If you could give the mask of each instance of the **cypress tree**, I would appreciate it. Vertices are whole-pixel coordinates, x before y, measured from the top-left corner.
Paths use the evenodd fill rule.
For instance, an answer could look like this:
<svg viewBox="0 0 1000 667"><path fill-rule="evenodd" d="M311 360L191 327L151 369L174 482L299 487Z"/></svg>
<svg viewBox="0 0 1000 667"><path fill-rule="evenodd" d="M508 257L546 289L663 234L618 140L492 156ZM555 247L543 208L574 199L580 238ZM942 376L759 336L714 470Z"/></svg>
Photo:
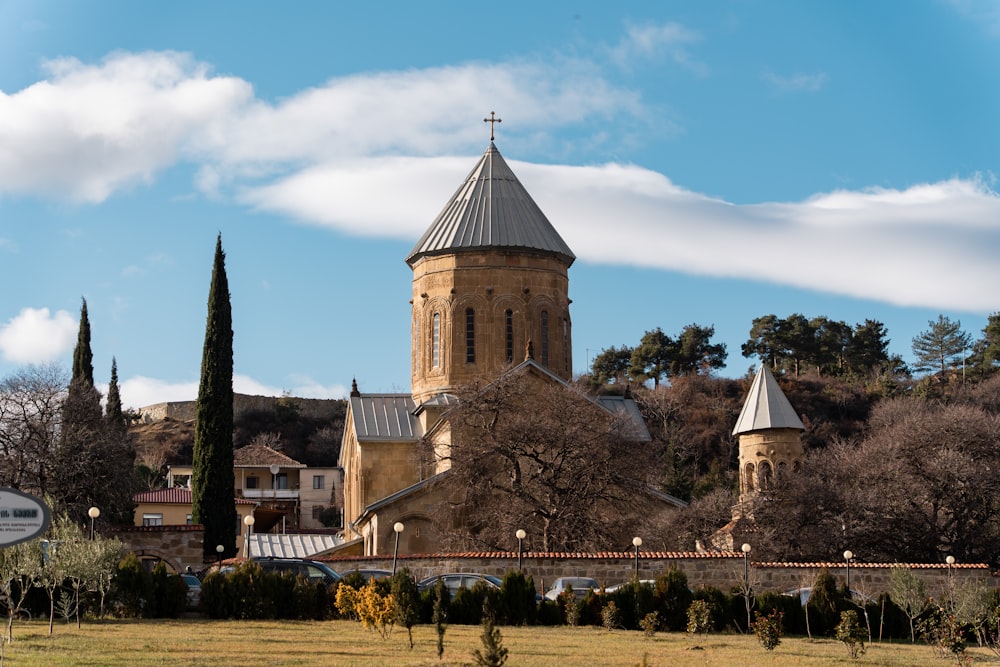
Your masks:
<svg viewBox="0 0 1000 667"><path fill-rule="evenodd" d="M206 558L216 558L216 545L223 545L225 558L236 554L237 515L235 505L233 442L233 338L230 296L225 268L225 258L219 233L217 241L208 302L208 311L196 412L192 483L193 521L204 526L203 552Z"/></svg>
<svg viewBox="0 0 1000 667"><path fill-rule="evenodd" d="M88 386L93 387L94 383L91 343L91 332L86 301L83 297L77 345L74 350L71 386L82 379Z"/></svg>
<svg viewBox="0 0 1000 667"><path fill-rule="evenodd" d="M124 424L124 418L119 390L116 359L113 356L112 363L111 374L106 401L105 415L110 424Z"/></svg>
<svg viewBox="0 0 1000 667"><path fill-rule="evenodd" d="M56 465L53 472L57 499L71 518L78 521L85 520L87 510L95 501L96 485L102 465L101 444L104 434L100 401L101 395L94 386L91 344L91 333L86 300L82 301L78 338L73 357L73 373L63 407L62 427L56 455Z"/></svg>

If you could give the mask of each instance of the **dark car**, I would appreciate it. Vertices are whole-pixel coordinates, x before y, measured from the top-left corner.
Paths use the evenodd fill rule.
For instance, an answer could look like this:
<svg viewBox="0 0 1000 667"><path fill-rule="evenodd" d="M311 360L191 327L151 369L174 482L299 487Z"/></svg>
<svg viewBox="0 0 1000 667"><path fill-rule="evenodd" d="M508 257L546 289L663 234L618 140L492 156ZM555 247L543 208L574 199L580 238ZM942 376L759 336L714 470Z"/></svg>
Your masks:
<svg viewBox="0 0 1000 667"><path fill-rule="evenodd" d="M264 571L279 572L290 572L298 576L302 576L310 583L316 583L321 582L328 586L341 579L341 575L324 563L307 559L291 558L258 557L253 559Z"/></svg>
<svg viewBox="0 0 1000 667"><path fill-rule="evenodd" d="M502 579L492 575L486 575L475 573L444 573L446 574L433 575L425 578L417 583L418 589L422 591L436 586L439 579L443 579L446 587L453 598L460 588L472 589L478 583L482 582L486 585L498 589L502 586Z"/></svg>
<svg viewBox="0 0 1000 667"><path fill-rule="evenodd" d="M199 606L201 590L201 582L195 574L186 573L179 575L187 587L187 591L186 596L188 609L195 609Z"/></svg>
<svg viewBox="0 0 1000 667"><path fill-rule="evenodd" d="M371 568L362 568L343 572L340 577L344 578L355 575L363 577L365 581L391 579L393 575L392 571L390 570Z"/></svg>

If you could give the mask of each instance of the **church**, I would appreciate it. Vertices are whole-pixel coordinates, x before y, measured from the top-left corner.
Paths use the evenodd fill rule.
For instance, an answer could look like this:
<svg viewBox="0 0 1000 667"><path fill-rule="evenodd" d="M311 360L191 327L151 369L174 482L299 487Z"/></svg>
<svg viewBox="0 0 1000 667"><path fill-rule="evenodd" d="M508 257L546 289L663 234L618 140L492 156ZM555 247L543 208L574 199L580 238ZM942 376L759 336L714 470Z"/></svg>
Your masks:
<svg viewBox="0 0 1000 667"><path fill-rule="evenodd" d="M438 551L440 538L433 516L434 506L442 501L432 483L448 466L423 460L418 446L423 438L434 438L434 447L449 448L448 411L457 405L456 391L475 380L510 373L527 373L537 382L568 386L572 379L572 331L568 270L576 258L497 150L491 130L490 144L478 162L405 259L412 271L411 328L411 391L407 394L366 394L353 382L338 463L344 472L344 530L346 545L339 553L373 555L392 553L397 546L400 553L432 553ZM591 397L596 410L604 410L629 420L631 437L640 443L651 440L635 402L627 395ZM683 502L660 493L656 501L669 512L684 506Z"/></svg>

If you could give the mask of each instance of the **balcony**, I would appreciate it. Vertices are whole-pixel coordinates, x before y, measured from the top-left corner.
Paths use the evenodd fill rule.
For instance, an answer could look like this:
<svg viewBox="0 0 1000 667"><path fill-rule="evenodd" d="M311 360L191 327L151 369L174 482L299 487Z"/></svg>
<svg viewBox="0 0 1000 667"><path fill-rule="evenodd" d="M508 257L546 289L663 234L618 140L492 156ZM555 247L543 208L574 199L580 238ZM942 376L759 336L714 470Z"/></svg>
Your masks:
<svg viewBox="0 0 1000 667"><path fill-rule="evenodd" d="M299 490L279 489L241 489L242 498L249 499L270 500L299 500Z"/></svg>

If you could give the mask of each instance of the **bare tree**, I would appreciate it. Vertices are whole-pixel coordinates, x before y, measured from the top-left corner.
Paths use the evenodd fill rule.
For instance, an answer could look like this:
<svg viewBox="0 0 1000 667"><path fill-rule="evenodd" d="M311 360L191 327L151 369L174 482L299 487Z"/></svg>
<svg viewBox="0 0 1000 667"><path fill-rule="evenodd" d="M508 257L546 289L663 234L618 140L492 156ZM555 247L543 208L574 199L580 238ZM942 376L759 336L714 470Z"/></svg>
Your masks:
<svg viewBox="0 0 1000 667"><path fill-rule="evenodd" d="M29 366L0 381L0 485L42 495L52 490L54 474L55 455L62 423L62 408L66 393L67 377L64 370L55 365L43 366Z"/></svg>
<svg viewBox="0 0 1000 667"><path fill-rule="evenodd" d="M646 490L650 443L636 439L626 416L611 413L572 387L540 379L530 372L514 372L482 387L472 386L460 392L460 405L445 416L450 430L450 446L443 447L426 438L423 451L439 467L451 467L441 482L452 502L442 504L438 523L444 540L453 546L474 544L489 548L505 548L517 529L522 528L537 539L536 550L575 550L625 548L641 524L643 507L650 497Z"/></svg>

